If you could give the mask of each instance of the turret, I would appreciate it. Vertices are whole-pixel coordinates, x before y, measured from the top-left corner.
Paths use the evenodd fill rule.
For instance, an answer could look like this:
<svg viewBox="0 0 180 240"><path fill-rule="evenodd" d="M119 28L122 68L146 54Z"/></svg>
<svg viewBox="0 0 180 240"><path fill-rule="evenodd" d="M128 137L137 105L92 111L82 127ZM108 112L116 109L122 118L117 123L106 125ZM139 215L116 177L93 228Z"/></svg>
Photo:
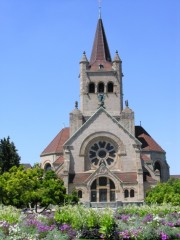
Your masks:
<svg viewBox="0 0 180 240"><path fill-rule="evenodd" d="M71 136L82 126L83 122L83 117L81 112L78 108L78 103L76 100L75 104L75 108L70 114L70 136Z"/></svg>
<svg viewBox="0 0 180 240"><path fill-rule="evenodd" d="M117 77L119 80L119 86L120 102L120 112L122 111L123 107L123 96L122 83L122 79L123 75L122 70L122 62L120 58L117 49L115 55L113 62L113 69L116 71Z"/></svg>
<svg viewBox="0 0 180 240"><path fill-rule="evenodd" d="M126 129L127 130L134 136L135 136L135 131L134 116L134 112L129 108L128 104L128 100L126 100L125 103L126 106L121 113L120 118L120 122Z"/></svg>

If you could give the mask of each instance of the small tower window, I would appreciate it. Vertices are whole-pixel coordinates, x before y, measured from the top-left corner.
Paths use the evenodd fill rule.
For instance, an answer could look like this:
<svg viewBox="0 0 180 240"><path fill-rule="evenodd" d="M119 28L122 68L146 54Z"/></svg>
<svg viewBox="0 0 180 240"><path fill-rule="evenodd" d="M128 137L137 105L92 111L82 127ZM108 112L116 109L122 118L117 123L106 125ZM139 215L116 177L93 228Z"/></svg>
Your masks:
<svg viewBox="0 0 180 240"><path fill-rule="evenodd" d="M94 83L90 83L89 86L89 93L95 93L95 84Z"/></svg>
<svg viewBox="0 0 180 240"><path fill-rule="evenodd" d="M109 82L107 87L108 93L112 93L114 90L114 86L112 82Z"/></svg>
<svg viewBox="0 0 180 240"><path fill-rule="evenodd" d="M50 163L47 163L44 168L46 172L47 171L52 169L52 168Z"/></svg>
<svg viewBox="0 0 180 240"><path fill-rule="evenodd" d="M98 85L98 91L99 93L103 93L104 91L104 83L100 82Z"/></svg>
<svg viewBox="0 0 180 240"><path fill-rule="evenodd" d="M129 191L126 189L124 192L124 197L127 198L129 197Z"/></svg>
<svg viewBox="0 0 180 240"><path fill-rule="evenodd" d="M130 191L130 197L134 197L134 190L132 188Z"/></svg>
<svg viewBox="0 0 180 240"><path fill-rule="evenodd" d="M82 191L80 189L78 192L78 198L82 198Z"/></svg>

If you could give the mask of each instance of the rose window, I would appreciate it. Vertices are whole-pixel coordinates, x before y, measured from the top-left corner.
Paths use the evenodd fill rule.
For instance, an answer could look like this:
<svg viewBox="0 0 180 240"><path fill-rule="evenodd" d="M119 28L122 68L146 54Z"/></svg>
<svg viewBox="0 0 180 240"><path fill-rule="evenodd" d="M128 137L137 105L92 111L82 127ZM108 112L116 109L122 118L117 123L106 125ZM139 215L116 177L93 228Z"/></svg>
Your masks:
<svg viewBox="0 0 180 240"><path fill-rule="evenodd" d="M98 165L103 161L106 163L104 164L110 165L114 162L115 154L116 153L115 148L112 143L104 141L99 141L95 143L90 147L89 154L89 158L92 164L96 166Z"/></svg>

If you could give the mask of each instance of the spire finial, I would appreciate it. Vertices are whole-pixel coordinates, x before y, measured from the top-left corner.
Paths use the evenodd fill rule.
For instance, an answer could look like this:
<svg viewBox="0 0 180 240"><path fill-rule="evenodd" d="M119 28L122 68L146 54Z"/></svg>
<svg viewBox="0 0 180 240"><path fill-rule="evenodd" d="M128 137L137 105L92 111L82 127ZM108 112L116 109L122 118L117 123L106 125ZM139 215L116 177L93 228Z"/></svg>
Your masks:
<svg viewBox="0 0 180 240"><path fill-rule="evenodd" d="M101 0L97 0L99 1L99 19L101 19Z"/></svg>
<svg viewBox="0 0 180 240"><path fill-rule="evenodd" d="M78 109L78 101L75 101L75 108Z"/></svg>
<svg viewBox="0 0 180 240"><path fill-rule="evenodd" d="M129 104L127 99L125 102L125 106L128 107L129 107Z"/></svg>

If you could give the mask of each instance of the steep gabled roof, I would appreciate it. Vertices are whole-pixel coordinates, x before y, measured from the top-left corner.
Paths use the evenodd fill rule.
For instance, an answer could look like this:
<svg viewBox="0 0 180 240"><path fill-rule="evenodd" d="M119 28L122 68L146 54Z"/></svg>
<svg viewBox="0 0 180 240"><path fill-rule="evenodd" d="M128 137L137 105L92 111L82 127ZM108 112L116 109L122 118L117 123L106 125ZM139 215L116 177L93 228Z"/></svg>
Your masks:
<svg viewBox="0 0 180 240"><path fill-rule="evenodd" d="M44 150L41 154L41 156L53 153L61 153L63 150L63 145L67 140L69 137L69 128L63 128L51 142Z"/></svg>
<svg viewBox="0 0 180 240"><path fill-rule="evenodd" d="M122 182L131 183L136 183L137 181L137 173L135 172L124 172L126 173L120 172L122 173L114 173L114 175L116 175Z"/></svg>
<svg viewBox="0 0 180 240"><path fill-rule="evenodd" d="M55 159L57 160L53 163L58 165L64 163L64 156L62 155L57 159Z"/></svg>
<svg viewBox="0 0 180 240"><path fill-rule="evenodd" d="M147 155L143 154L141 154L141 159L146 162L150 162L151 160Z"/></svg>
<svg viewBox="0 0 180 240"><path fill-rule="evenodd" d="M107 112L105 108L101 107L99 108L98 108L96 112L79 128L65 143L65 145L69 146L68 145L70 144L71 146L73 139L75 139L78 135L79 134L81 133L85 130L83 129L87 129L90 124L96 120L98 116L102 113L105 113L106 116L112 120L112 122L113 122L121 128L124 132L128 134L130 138L134 140L136 143L136 144L140 145L141 143L138 139L131 134L126 128L123 128L125 127L112 116Z"/></svg>
<svg viewBox="0 0 180 240"><path fill-rule="evenodd" d="M154 151L161 152L165 153L165 152L155 140L148 134L142 126L135 126L135 135L136 137L142 144L141 148L146 151Z"/></svg>
<svg viewBox="0 0 180 240"><path fill-rule="evenodd" d="M70 174L69 177L69 182L72 183L81 183L81 184L85 182L87 179L92 173L78 173L74 174Z"/></svg>
<svg viewBox="0 0 180 240"><path fill-rule="evenodd" d="M103 25L103 24L101 17L98 21L95 36L92 51L90 60L90 64L91 66L96 62L101 63L103 64L107 62L111 62L111 57L107 40L105 32Z"/></svg>

